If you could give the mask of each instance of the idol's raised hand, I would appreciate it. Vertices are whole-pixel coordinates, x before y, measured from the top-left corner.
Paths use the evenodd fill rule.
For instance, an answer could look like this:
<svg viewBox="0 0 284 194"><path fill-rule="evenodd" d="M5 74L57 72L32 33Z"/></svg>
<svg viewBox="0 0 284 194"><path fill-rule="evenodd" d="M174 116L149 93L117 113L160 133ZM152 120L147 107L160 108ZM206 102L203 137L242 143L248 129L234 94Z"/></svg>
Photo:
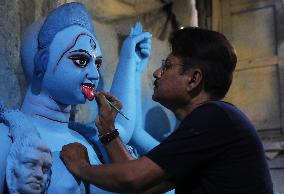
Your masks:
<svg viewBox="0 0 284 194"><path fill-rule="evenodd" d="M136 53L139 57L141 59L140 63L136 64L136 69L138 72L142 72L146 67L148 63L148 59L150 55L151 51L151 36L153 35L149 34L152 35L148 38L143 39L142 41L137 44L135 49ZM141 23L139 22L137 22L134 27L130 28L132 29L132 35L134 36L138 36L143 33L143 27Z"/></svg>
<svg viewBox="0 0 284 194"><path fill-rule="evenodd" d="M140 22L137 22L131 29L129 34L122 46L120 56L120 60L134 60L136 65L136 71L141 72L144 70L147 65L149 56L150 56L151 50L151 39L152 35L148 32L143 32L143 28Z"/></svg>
<svg viewBox="0 0 284 194"><path fill-rule="evenodd" d="M136 111L137 100L136 89L140 87L140 83L141 76L143 71L147 65L148 58L150 54L151 48L151 39L152 35L148 32L143 32L142 26L140 23L136 23L131 29L129 34L123 43L121 48L119 61L117 65L110 92L119 99L120 99L124 107L123 113L129 118L129 120L125 119L122 115L118 115L116 121L116 127L118 128L120 136L123 142L127 144L132 136L135 127L136 117Z"/></svg>

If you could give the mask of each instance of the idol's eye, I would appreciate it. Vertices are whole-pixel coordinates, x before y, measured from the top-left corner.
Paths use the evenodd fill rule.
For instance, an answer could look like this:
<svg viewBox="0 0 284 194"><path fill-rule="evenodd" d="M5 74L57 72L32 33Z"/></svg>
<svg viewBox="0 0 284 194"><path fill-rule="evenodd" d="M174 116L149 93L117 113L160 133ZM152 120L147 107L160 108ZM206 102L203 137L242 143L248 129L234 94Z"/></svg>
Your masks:
<svg viewBox="0 0 284 194"><path fill-rule="evenodd" d="M101 69L100 68L102 64L102 58L96 58L95 63L95 64L97 68L97 69Z"/></svg>
<svg viewBox="0 0 284 194"><path fill-rule="evenodd" d="M71 59L75 65L81 68L83 68L87 66L89 62L89 57L85 56L87 55L80 54L78 55L73 55L68 58Z"/></svg>
<svg viewBox="0 0 284 194"><path fill-rule="evenodd" d="M25 162L24 164L26 168L31 169L32 169L37 165L33 162Z"/></svg>
<svg viewBox="0 0 284 194"><path fill-rule="evenodd" d="M45 174L49 173L50 169L50 167L48 166L43 166L42 168L42 172Z"/></svg>

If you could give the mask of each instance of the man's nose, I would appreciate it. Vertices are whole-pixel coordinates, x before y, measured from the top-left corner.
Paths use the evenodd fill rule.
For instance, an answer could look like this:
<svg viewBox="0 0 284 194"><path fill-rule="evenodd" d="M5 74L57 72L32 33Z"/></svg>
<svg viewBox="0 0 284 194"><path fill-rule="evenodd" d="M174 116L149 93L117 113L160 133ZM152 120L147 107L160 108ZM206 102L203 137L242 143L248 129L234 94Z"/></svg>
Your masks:
<svg viewBox="0 0 284 194"><path fill-rule="evenodd" d="M162 70L160 66L159 68L154 71L153 73L153 77L156 78L160 78L162 73Z"/></svg>

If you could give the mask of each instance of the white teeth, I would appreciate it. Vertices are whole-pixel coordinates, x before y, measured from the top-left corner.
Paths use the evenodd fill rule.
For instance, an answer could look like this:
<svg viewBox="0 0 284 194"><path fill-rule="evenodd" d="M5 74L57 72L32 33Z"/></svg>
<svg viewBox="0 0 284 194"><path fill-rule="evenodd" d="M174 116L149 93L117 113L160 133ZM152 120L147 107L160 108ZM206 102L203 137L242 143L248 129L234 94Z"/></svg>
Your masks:
<svg viewBox="0 0 284 194"><path fill-rule="evenodd" d="M81 85L89 88L91 87L94 87L94 84L88 83L84 83Z"/></svg>
<svg viewBox="0 0 284 194"><path fill-rule="evenodd" d="M95 86L94 83L93 84L90 80L86 80L81 84L86 86L90 87L88 86L93 87Z"/></svg>

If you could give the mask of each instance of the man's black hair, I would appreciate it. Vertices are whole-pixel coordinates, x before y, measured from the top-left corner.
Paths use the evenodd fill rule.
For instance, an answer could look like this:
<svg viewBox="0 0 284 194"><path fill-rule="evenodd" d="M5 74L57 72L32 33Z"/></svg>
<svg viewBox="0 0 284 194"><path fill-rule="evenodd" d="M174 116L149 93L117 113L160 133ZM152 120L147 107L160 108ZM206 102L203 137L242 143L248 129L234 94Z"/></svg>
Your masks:
<svg viewBox="0 0 284 194"><path fill-rule="evenodd" d="M232 75L236 65L237 61L237 57L233 48L229 42L224 35L218 32L200 28L196 27L185 27L187 28L180 29L172 33L169 39L169 41L172 47L172 54L182 59L184 66L184 70L191 68L198 68L202 71L203 77L204 90L209 93L213 100L223 99L229 89L232 81Z"/></svg>

